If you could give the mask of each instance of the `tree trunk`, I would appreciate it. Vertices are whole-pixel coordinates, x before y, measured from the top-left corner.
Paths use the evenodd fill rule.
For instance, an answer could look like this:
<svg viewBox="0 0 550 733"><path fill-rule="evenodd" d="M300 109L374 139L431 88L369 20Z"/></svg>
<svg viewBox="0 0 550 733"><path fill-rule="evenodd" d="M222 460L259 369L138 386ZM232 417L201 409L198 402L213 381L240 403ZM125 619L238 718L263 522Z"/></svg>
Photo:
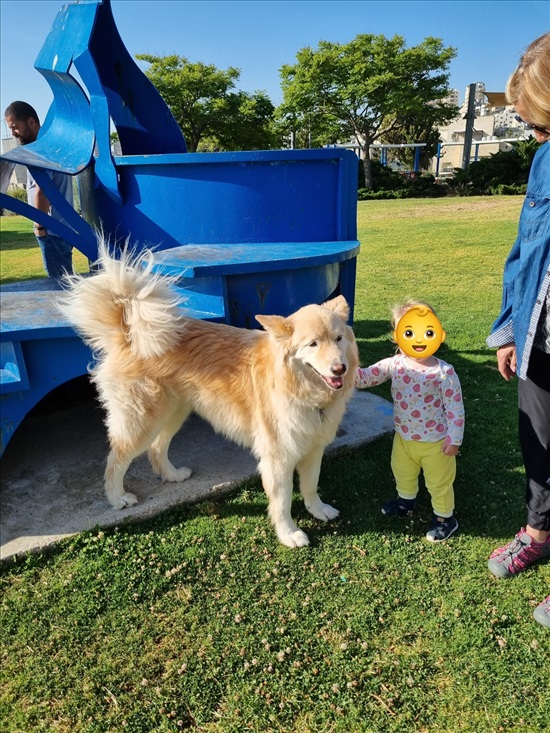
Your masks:
<svg viewBox="0 0 550 733"><path fill-rule="evenodd" d="M364 172L365 184L365 189L372 189L373 185L372 165L371 163L369 147L367 147L362 149L362 159Z"/></svg>

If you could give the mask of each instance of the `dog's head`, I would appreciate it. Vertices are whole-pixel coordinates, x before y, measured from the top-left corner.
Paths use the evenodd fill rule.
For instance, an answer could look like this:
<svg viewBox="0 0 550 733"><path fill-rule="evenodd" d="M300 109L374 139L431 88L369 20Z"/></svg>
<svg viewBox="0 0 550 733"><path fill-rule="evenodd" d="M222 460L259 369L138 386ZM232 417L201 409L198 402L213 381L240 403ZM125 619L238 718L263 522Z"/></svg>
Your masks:
<svg viewBox="0 0 550 733"><path fill-rule="evenodd" d="M290 362L293 370L324 389L334 392L353 385L358 364L357 348L353 331L347 324L350 309L344 297L339 296L320 305L307 305L286 318L279 316L256 316L257 320L277 343L284 353L286 361Z"/></svg>

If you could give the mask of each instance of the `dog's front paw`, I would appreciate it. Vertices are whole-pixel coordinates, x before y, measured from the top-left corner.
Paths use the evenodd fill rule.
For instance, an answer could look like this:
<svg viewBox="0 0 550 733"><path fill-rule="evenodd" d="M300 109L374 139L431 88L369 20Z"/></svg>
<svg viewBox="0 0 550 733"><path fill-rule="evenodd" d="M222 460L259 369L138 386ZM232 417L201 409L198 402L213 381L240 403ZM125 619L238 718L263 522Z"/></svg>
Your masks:
<svg viewBox="0 0 550 733"><path fill-rule="evenodd" d="M309 540L307 535L302 531L297 528L294 530L278 530L277 535L280 543L290 548L304 547L309 545Z"/></svg>
<svg viewBox="0 0 550 733"><path fill-rule="evenodd" d="M137 497L133 494L129 492L124 492L121 496L117 497L110 502L115 509L121 509L128 508L138 503Z"/></svg>
<svg viewBox="0 0 550 733"><path fill-rule="evenodd" d="M310 514L321 521L329 521L334 519L339 516L339 510L328 504L324 503L318 498L316 501L308 505L306 503L306 507Z"/></svg>

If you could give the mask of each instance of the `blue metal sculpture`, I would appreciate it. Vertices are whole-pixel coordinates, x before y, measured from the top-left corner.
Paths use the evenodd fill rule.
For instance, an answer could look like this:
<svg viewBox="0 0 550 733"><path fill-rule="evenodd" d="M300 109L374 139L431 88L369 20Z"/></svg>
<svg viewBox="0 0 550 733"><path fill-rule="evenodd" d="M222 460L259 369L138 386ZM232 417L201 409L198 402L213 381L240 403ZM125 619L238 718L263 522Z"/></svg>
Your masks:
<svg viewBox="0 0 550 733"><path fill-rule="evenodd" d="M6 153L3 158L26 165L67 223L68 227L3 193L0 206L35 220L70 242L93 261L97 254L96 228L100 227L112 241L128 241L137 249L154 246L156 269L179 277L177 285L186 293L186 311L192 316L254 328L256 313L289 314L306 303L320 302L341 292L353 308L356 258L359 248L356 233L357 156L344 149L288 150L205 154L187 153L184 137L164 101L127 52L115 26L109 0L91 0L62 7L35 64L51 86L55 98L36 142ZM28 411L56 386L85 373L93 355L55 311L55 283L41 280L1 288L2 311L0 392L2 400L2 451ZM47 172L53 169L79 175L83 217L76 213L51 184ZM123 154L115 158L110 145L111 124L117 129ZM69 71L74 64L86 91Z"/></svg>

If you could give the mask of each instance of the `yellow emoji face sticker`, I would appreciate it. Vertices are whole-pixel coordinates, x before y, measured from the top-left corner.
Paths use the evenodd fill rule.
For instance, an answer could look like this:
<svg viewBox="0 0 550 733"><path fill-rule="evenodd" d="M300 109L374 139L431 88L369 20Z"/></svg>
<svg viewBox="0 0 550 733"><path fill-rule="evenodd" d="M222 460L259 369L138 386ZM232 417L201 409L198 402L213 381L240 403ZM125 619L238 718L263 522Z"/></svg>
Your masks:
<svg viewBox="0 0 550 733"><path fill-rule="evenodd" d="M414 306L400 318L393 335L394 340L405 355L415 359L424 359L433 355L445 340L446 334L437 316L428 308L421 306Z"/></svg>

